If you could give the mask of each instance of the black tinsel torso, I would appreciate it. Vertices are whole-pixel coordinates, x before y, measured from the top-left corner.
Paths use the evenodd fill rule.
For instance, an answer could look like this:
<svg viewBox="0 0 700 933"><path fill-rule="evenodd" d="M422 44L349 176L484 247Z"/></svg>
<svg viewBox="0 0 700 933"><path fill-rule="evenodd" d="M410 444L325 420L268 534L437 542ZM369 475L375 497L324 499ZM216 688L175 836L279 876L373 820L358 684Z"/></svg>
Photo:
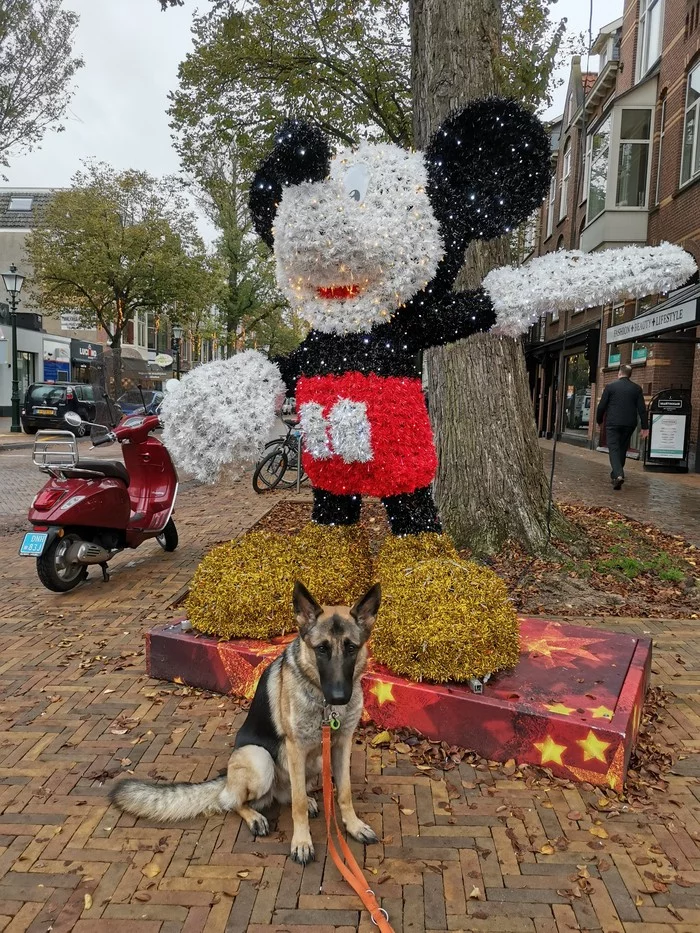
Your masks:
<svg viewBox="0 0 700 933"><path fill-rule="evenodd" d="M301 345L288 356L276 359L289 394L293 395L297 379L302 376L339 375L350 372L387 376L417 378L421 376L420 352L428 348L453 342L492 327L495 321L495 314L490 300L482 289L469 292L450 293L436 301L422 293L408 306L398 311L389 322L376 326L370 332L342 334L312 330Z"/></svg>

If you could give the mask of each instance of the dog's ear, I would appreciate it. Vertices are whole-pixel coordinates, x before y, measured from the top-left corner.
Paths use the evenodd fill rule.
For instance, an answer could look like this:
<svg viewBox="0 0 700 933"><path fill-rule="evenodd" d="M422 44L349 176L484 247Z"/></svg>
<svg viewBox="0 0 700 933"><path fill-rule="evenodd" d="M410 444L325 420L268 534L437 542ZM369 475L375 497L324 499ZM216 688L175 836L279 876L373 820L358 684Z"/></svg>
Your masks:
<svg viewBox="0 0 700 933"><path fill-rule="evenodd" d="M363 630L366 639L369 635L375 622L380 605L381 599L381 587L378 582L351 608L351 615L358 623Z"/></svg>
<svg viewBox="0 0 700 933"><path fill-rule="evenodd" d="M318 618L322 613L322 608L301 582L297 581L295 584L293 594L293 606L295 615L298 625L300 636L305 637L313 626Z"/></svg>

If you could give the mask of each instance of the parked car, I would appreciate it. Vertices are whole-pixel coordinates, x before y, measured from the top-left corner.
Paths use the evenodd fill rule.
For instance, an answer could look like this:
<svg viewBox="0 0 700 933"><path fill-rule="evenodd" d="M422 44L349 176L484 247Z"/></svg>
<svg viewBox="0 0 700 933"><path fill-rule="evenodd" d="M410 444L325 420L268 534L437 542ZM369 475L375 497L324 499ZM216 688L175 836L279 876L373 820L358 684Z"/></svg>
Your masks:
<svg viewBox="0 0 700 933"><path fill-rule="evenodd" d="M65 414L69 411L77 412L83 421L94 422L96 413L96 403L92 384L34 383L28 387L21 411L21 421L24 431L28 434L34 434L41 429L55 429L66 430ZM82 436L90 429L83 424L75 429L71 428L77 436Z"/></svg>
<svg viewBox="0 0 700 933"><path fill-rule="evenodd" d="M118 406L121 408L125 416L141 414L153 415L158 413L159 408L165 395L161 391L143 389L143 398L141 391L137 389L126 391L117 401Z"/></svg>

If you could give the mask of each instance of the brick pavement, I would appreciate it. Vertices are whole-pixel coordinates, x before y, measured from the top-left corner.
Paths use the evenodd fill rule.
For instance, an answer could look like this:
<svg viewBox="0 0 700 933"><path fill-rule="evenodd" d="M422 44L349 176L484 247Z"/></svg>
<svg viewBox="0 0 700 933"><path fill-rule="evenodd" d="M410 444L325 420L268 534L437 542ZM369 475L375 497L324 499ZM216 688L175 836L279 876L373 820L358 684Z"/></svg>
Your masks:
<svg viewBox="0 0 700 933"><path fill-rule="evenodd" d="M18 535L0 538L0 692L0 932L121 933L127 921L131 933L348 933L373 929L354 896L326 861L321 821L311 823L319 860L303 869L286 858L291 831L289 811L282 810L269 838L253 840L232 814L167 827L134 820L111 809L105 795L112 777L128 774L183 780L204 780L224 767L242 714L230 700L145 678L142 634L154 623L171 620L198 559L215 543L245 530L276 500L255 497L246 482L220 489L193 487L182 497L177 515L182 547L170 556L152 544L115 560L112 581L105 586L93 572L87 586L58 598L39 587L30 562L16 557ZM397 931L497 931L501 933L564 933L575 929L611 933L689 933L700 928L700 737L700 661L695 622L614 620L612 627L653 634L656 644L655 679L671 686L677 696L659 727L661 737L683 752L666 789L654 792L654 806L640 811L613 803L603 810L592 788L535 783L511 769L464 763L449 773L420 771L400 752L355 746L352 767L359 813L375 828L383 843L366 849L365 867ZM364 850L351 843L361 861Z"/></svg>
<svg viewBox="0 0 700 933"><path fill-rule="evenodd" d="M610 468L607 454L560 442L557 446L554 485L555 500L583 502L589 505L609 507L639 521L652 523L670 533L680 535L700 547L700 473L679 474L645 471L639 461L628 461L625 468L626 480L622 490L614 491L610 484ZM540 444L548 477L551 461L552 441L541 440Z"/></svg>

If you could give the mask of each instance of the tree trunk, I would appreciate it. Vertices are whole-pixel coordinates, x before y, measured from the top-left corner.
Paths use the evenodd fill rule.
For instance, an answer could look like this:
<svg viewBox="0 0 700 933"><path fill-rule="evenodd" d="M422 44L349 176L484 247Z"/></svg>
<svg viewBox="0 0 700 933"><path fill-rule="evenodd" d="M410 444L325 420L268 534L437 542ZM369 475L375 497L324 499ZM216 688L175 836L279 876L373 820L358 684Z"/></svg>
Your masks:
<svg viewBox="0 0 700 933"><path fill-rule="evenodd" d="M436 498L444 524L459 546L468 547L481 554L495 552L509 537L518 541L532 552L541 552L547 543L548 483L543 466L530 399L525 363L520 341L482 333L452 345L431 350L428 359L430 413L433 425L439 463L435 487ZM471 99L498 93L495 63L501 43L501 4L495 0L410 0L415 146L424 149L430 135L450 112ZM478 287L488 270L507 261L507 243L500 241L488 244L471 244L457 287ZM559 512L551 510L553 534L573 536Z"/></svg>
<svg viewBox="0 0 700 933"><path fill-rule="evenodd" d="M112 367L113 371L112 376L114 396L115 400L121 396L122 392L122 338L121 331L118 331L113 337L110 344L112 349Z"/></svg>

